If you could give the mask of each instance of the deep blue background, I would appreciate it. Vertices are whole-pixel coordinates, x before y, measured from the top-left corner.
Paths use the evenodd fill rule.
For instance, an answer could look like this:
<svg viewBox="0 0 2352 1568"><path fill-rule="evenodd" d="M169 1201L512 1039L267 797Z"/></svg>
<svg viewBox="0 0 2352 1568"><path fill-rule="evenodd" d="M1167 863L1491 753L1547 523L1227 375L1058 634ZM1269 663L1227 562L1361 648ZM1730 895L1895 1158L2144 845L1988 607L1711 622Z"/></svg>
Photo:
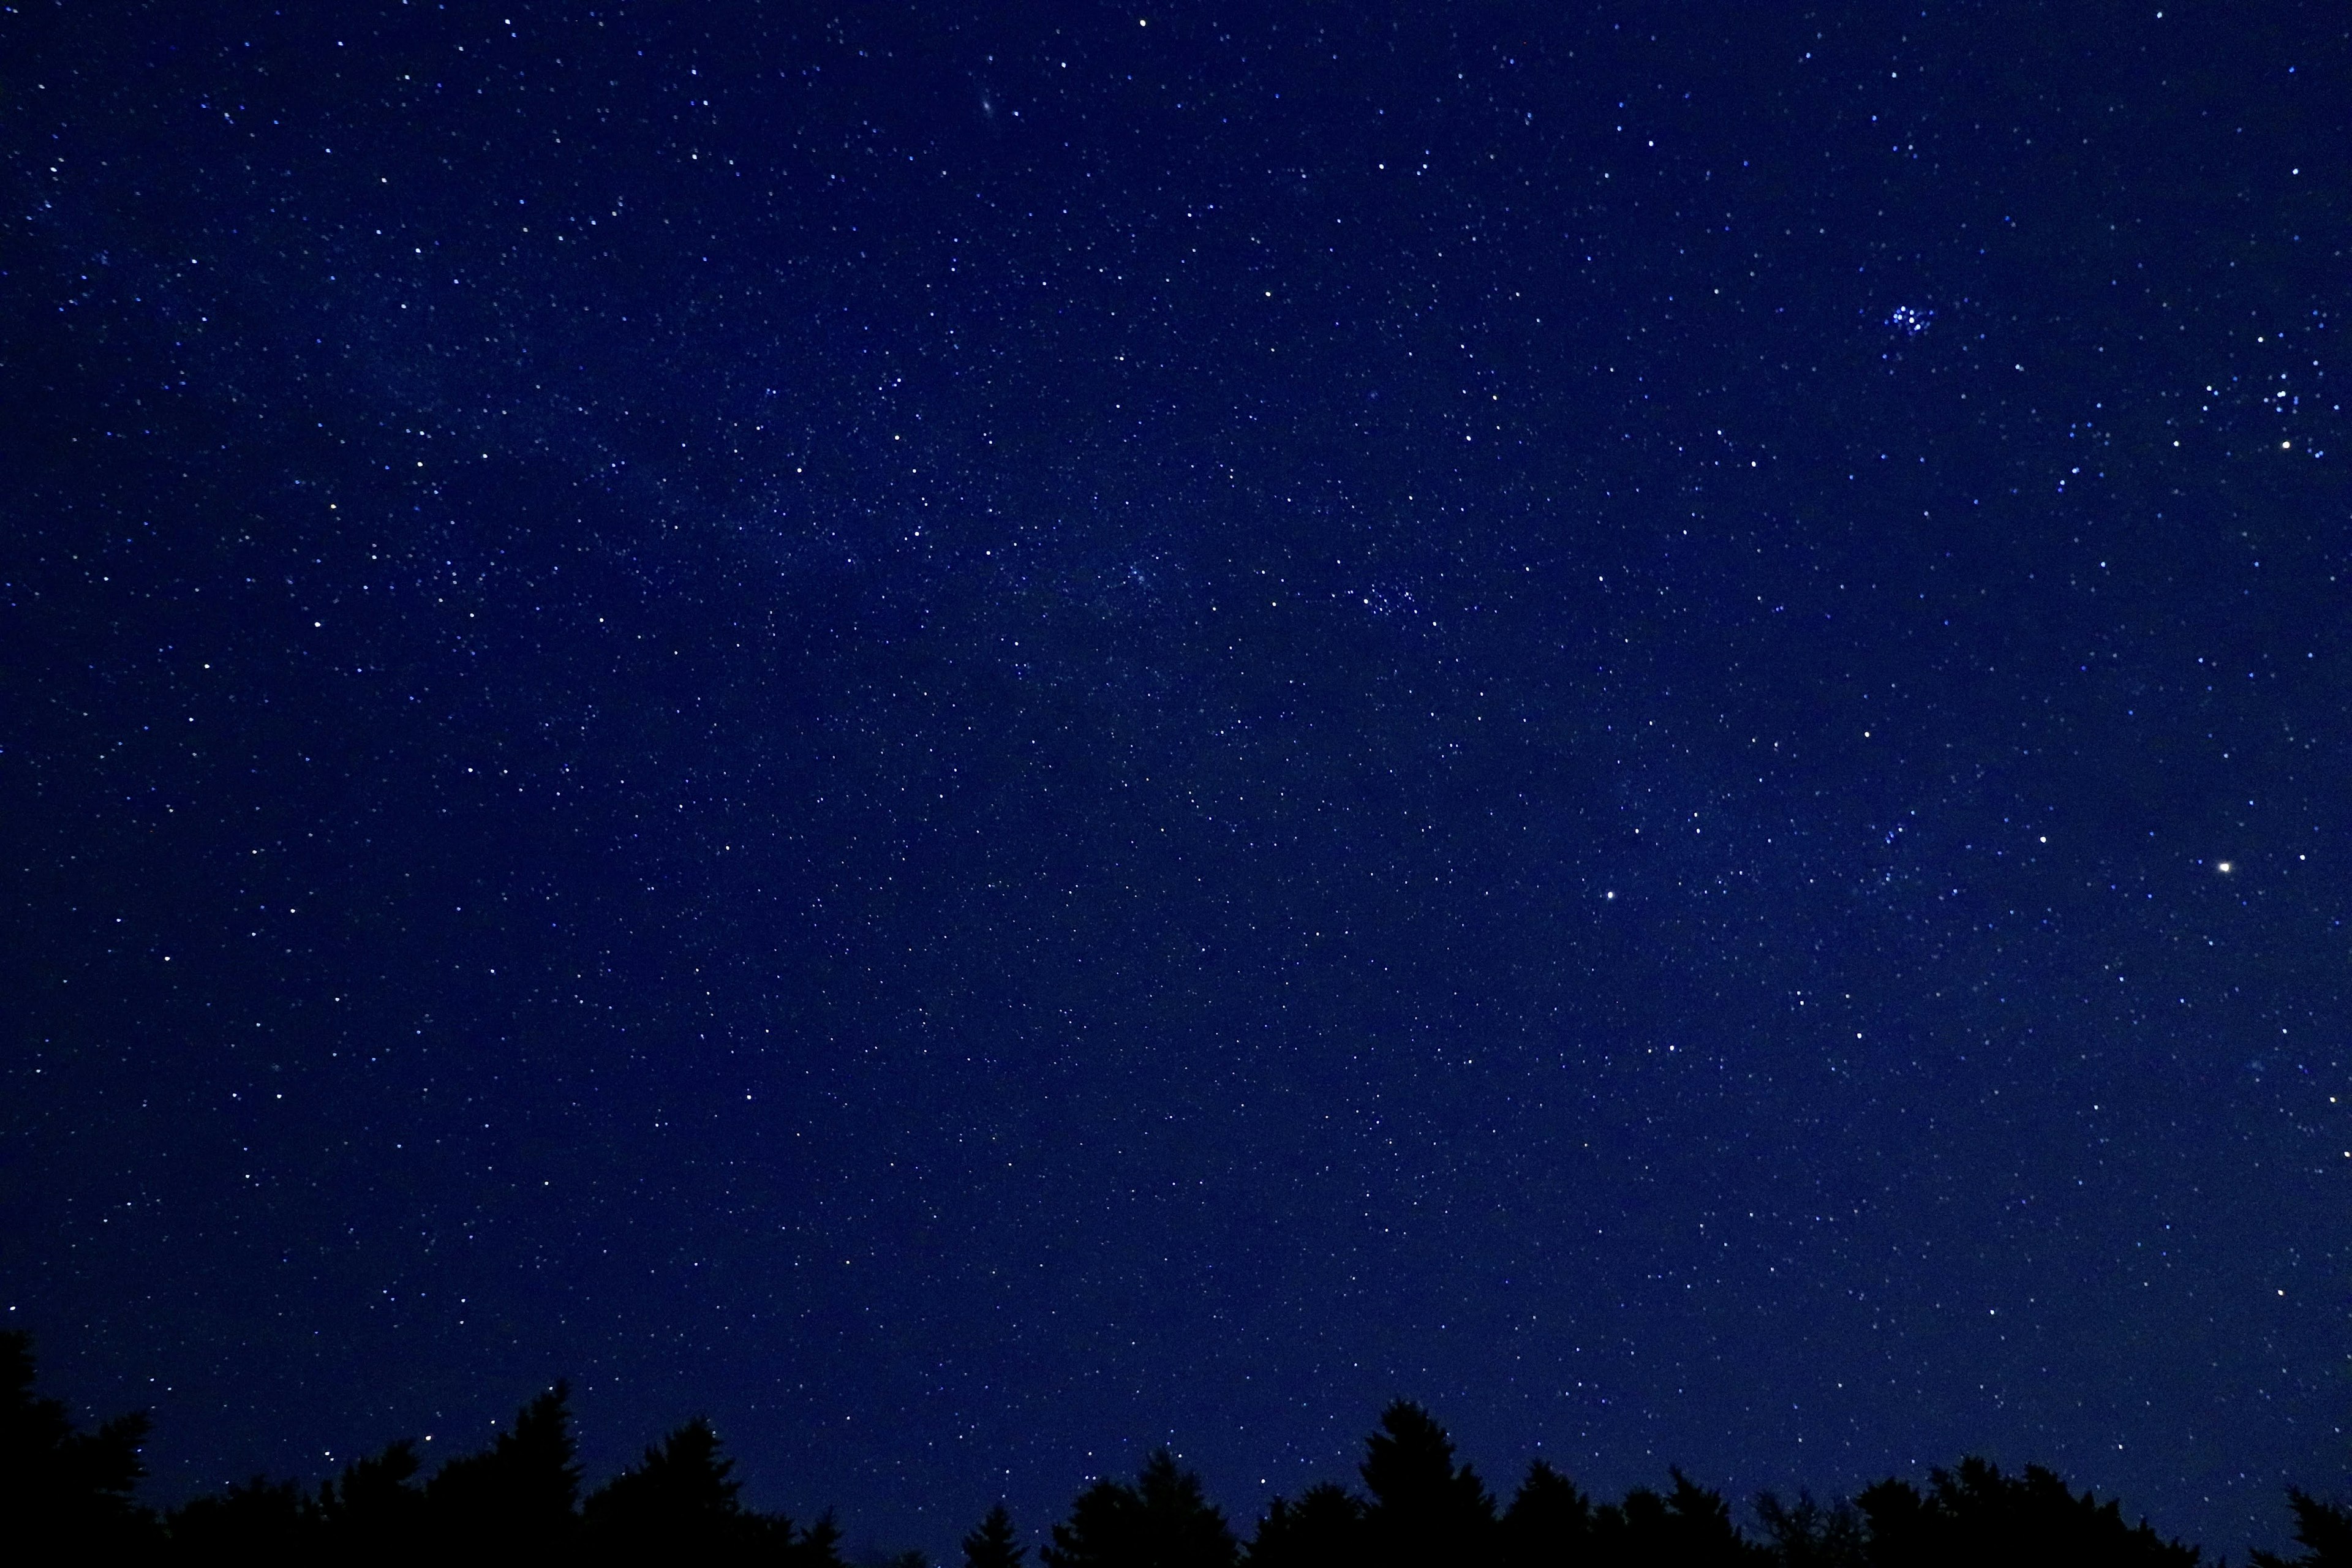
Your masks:
<svg viewBox="0 0 2352 1568"><path fill-rule="evenodd" d="M1091 1476L1172 1443L1234 1516L1349 1465L1384 1399L1423 1398L1497 1480L1539 1452L1603 1491L1685 1469L1712 1486L1836 1491L1974 1452L2046 1463L2217 1551L2284 1536L2283 1484L2347 1486L2347 491L2337 337L2352 248L2347 17L2333 5L2119 6L913 8L19 5L2 15L0 985L0 1321L36 1331L48 1383L87 1414L151 1406L158 1500L261 1469L310 1476L404 1432L462 1449L550 1378L571 1375L594 1477L689 1412L712 1415L765 1506L839 1510L854 1543L942 1552L999 1495L1035 1531Z"/></svg>

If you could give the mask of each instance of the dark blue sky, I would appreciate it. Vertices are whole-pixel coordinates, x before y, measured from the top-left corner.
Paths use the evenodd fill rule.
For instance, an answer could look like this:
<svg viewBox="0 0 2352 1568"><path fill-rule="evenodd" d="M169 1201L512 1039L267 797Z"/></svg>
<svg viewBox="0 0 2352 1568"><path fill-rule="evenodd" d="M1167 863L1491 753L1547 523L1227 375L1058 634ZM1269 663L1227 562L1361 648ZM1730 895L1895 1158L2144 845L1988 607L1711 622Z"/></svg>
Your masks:
<svg viewBox="0 0 2352 1568"><path fill-rule="evenodd" d="M261 1470L310 1476L404 1433L462 1449L549 1379L572 1376L593 1477L689 1413L713 1417L767 1507L839 1510L853 1542L943 1550L1000 1494L1035 1530L1089 1477L1172 1444L1235 1517L1349 1465L1385 1399L1423 1398L1498 1479L1539 1452L1604 1492L1684 1468L1712 1486L1835 1492L1974 1452L2043 1463L2218 1551L2284 1536L2283 1484L2347 1485L2348 511L2338 338L2352 248L2352 47L2336 5L920 7L56 5L2 16L0 914L0 1321L36 1331L49 1386L90 1413L151 1406L157 1499Z"/></svg>

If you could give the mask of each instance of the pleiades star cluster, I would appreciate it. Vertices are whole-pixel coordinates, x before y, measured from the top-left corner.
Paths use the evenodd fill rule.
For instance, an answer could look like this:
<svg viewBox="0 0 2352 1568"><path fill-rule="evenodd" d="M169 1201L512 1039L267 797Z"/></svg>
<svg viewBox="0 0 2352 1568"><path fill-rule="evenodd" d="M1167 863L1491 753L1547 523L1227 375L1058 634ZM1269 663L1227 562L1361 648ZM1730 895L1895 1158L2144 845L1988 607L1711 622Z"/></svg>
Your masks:
<svg viewBox="0 0 2352 1568"><path fill-rule="evenodd" d="M838 1513L852 1546L944 1554L997 1498L1034 1533L1091 1477L1171 1446L1236 1520L1350 1466L1388 1399L1423 1400L1500 1482L1538 1455L1605 1494L1683 1469L1726 1494L1839 1492L1974 1454L2043 1464L2214 1552L2284 1542L2284 1485L2346 1489L2352 468L2340 340L2352 268L2352 19L2333 4L921 5L364 3L259 7L15 0L0 16L0 1326L35 1333L46 1383L83 1417L152 1409L147 1497L163 1503L259 1471L312 1479L403 1434L430 1457L476 1447L536 1388L570 1376L592 1481L690 1414L711 1416L760 1507Z"/></svg>

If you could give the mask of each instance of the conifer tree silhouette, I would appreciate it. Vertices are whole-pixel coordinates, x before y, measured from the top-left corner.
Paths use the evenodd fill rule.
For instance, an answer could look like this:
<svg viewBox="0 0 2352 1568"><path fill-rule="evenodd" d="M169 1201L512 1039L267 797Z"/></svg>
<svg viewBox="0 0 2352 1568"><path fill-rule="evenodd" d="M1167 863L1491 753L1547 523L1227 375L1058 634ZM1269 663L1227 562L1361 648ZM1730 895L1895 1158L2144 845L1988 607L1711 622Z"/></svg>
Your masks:
<svg viewBox="0 0 2352 1568"><path fill-rule="evenodd" d="M247 1482L231 1484L222 1493L196 1498L172 1513L166 1524L175 1560L223 1563L294 1563L316 1556L320 1544L320 1521L296 1480L275 1482L257 1475Z"/></svg>
<svg viewBox="0 0 2352 1568"><path fill-rule="evenodd" d="M1769 1559L1769 1550L1745 1539L1730 1518L1728 1508L1718 1494L1700 1487L1675 1468L1673 1489L1664 1496L1647 1487L1632 1489L1621 1504L1603 1506L1594 1515L1594 1539L1599 1556L1605 1563L1675 1564L1695 1568L1750 1568Z"/></svg>
<svg viewBox="0 0 2352 1568"><path fill-rule="evenodd" d="M1982 1458L1969 1458L1952 1470L1934 1470L1926 1495L1901 1479L1883 1481L1864 1490L1855 1500L1869 1527L1871 1561L1916 1568L2000 1562L2021 1565L2095 1563L2114 1568L2194 1568L2200 1554L2196 1547L2162 1540L2145 1521L2136 1528L2124 1525L2116 1501L2098 1504L2087 1491L2077 1498L2055 1474L2039 1466L2028 1466L2021 1477L2008 1477Z"/></svg>
<svg viewBox="0 0 2352 1568"><path fill-rule="evenodd" d="M1295 1504L1276 1497L1257 1527L1245 1558L1251 1568L1353 1568L1364 1556L1364 1505L1337 1483L1322 1482L1307 1488Z"/></svg>
<svg viewBox="0 0 2352 1568"><path fill-rule="evenodd" d="M738 1495L741 1484L732 1477L732 1461L720 1456L718 1436L706 1421L698 1416L669 1434L660 1446L647 1448L638 1467L622 1473L589 1497L584 1514L593 1538L606 1555L641 1553L653 1551L717 1552L745 1545L757 1530L747 1530Z"/></svg>
<svg viewBox="0 0 2352 1568"><path fill-rule="evenodd" d="M415 1552L422 1540L425 1506L425 1490L412 1483L420 1467L412 1440L400 1438L375 1456L361 1458L345 1467L339 1479L321 1482L316 1510L324 1533L339 1558L354 1563L404 1562Z"/></svg>
<svg viewBox="0 0 2352 1568"><path fill-rule="evenodd" d="M145 1414L124 1415L105 1423L93 1435L78 1432L63 1404L34 1394L35 1368L29 1334L0 1331L0 1548L37 1553L54 1541L123 1548L155 1537L155 1516L134 1502L132 1492L145 1473L137 1454L151 1425Z"/></svg>
<svg viewBox="0 0 2352 1568"><path fill-rule="evenodd" d="M768 1526L768 1540L776 1546L782 1560L796 1568L844 1568L838 1547L841 1533L830 1509L821 1515L815 1523L794 1538L790 1521L780 1514L764 1516Z"/></svg>
<svg viewBox="0 0 2352 1568"><path fill-rule="evenodd" d="M1027 1549L1021 1544L1008 1511L1001 1501L992 1508L976 1529L961 1540L965 1568L1020 1568Z"/></svg>
<svg viewBox="0 0 2352 1568"><path fill-rule="evenodd" d="M1777 1561L1786 1568L1865 1568L1870 1561L1862 1516L1843 1500L1824 1509L1807 1492L1801 1491L1795 1504L1785 1504L1769 1490L1759 1497L1754 1506Z"/></svg>
<svg viewBox="0 0 2352 1568"><path fill-rule="evenodd" d="M2296 1540L2307 1549L2300 1558L2285 1559L2258 1550L2250 1555L2256 1568L2352 1568L2352 1512L2344 1506L2325 1502L2292 1487L2287 1494L2297 1521Z"/></svg>
<svg viewBox="0 0 2352 1568"><path fill-rule="evenodd" d="M1470 1466L1455 1466L1454 1446L1442 1426L1421 1405L1401 1399L1389 1406L1368 1442L1368 1453L1359 1470L1371 1500L1367 1514L1369 1562L1402 1568L1490 1559L1495 1548L1496 1515L1493 1499Z"/></svg>
<svg viewBox="0 0 2352 1568"><path fill-rule="evenodd" d="M1150 1456L1134 1486L1105 1478L1085 1489L1074 1502L1069 1521L1053 1525L1051 1544L1040 1548L1045 1568L1233 1568L1238 1558L1237 1543L1222 1513L1205 1500L1198 1476L1181 1468L1164 1448Z"/></svg>
<svg viewBox="0 0 2352 1568"><path fill-rule="evenodd" d="M671 1433L659 1447L648 1448L638 1467L624 1472L589 1497L583 1511L583 1532L591 1560L613 1562L693 1561L710 1563L785 1563L796 1568L840 1568L839 1532L829 1512L808 1531L796 1533L789 1519L745 1509L739 1500L740 1482L732 1476L733 1461L721 1456L719 1439L708 1422L698 1416Z"/></svg>
<svg viewBox="0 0 2352 1568"><path fill-rule="evenodd" d="M488 1450L448 1461L431 1479L425 1490L426 1518L434 1539L490 1552L562 1550L576 1524L580 1472L573 1462L576 1446L570 1429L567 1384L560 1382L522 1406L511 1429L499 1434Z"/></svg>
<svg viewBox="0 0 2352 1568"><path fill-rule="evenodd" d="M1563 1568L1589 1558L1591 1550L1593 1521L1591 1500L1569 1479L1542 1459L1533 1461L1501 1520L1499 1561L1507 1568Z"/></svg>
<svg viewBox="0 0 2352 1568"><path fill-rule="evenodd" d="M1105 1478L1084 1489L1038 1553L1038 1568L2199 1568L2200 1551L2159 1535L2037 1465L2011 1477L1980 1458L1932 1472L1926 1489L1894 1478L1825 1509L1801 1491L1793 1505L1766 1492L1754 1504L1764 1539L1743 1536L1723 1499L1675 1468L1669 1491L1638 1488L1601 1507L1542 1459L1532 1463L1504 1511L1426 1409L1401 1400L1384 1410L1359 1468L1368 1497L1326 1481L1269 1506L1244 1554L1198 1479L1160 1449L1130 1482ZM0 1331L0 1563L171 1561L257 1568L278 1563L411 1564L426 1557L844 1568L831 1513L808 1529L743 1506L733 1464L706 1420L689 1420L582 1503L564 1384L530 1400L486 1451L452 1460L423 1486L415 1444L398 1440L306 1493L299 1482L257 1477L186 1503L162 1521L133 1500L146 1417L129 1415L81 1434L58 1402L36 1395L29 1338ZM2352 1568L2352 1510L2290 1488L2301 1556L2252 1552L2253 1568ZM1023 1568L1028 1553L1001 1502L962 1541L963 1568ZM887 1568L923 1568L921 1553L887 1559Z"/></svg>

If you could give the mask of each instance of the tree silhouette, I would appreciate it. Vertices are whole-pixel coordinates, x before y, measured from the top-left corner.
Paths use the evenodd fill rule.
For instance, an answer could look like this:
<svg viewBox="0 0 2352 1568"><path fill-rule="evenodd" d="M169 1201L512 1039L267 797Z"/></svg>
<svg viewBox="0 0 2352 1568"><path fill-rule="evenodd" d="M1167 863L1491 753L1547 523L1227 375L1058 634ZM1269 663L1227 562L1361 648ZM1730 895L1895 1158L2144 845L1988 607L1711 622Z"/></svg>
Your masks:
<svg viewBox="0 0 2352 1568"><path fill-rule="evenodd" d="M1604 1506L1595 1514L1594 1539L1601 1561L1612 1563L1671 1564L1677 1568L1753 1568L1770 1558L1769 1550L1745 1539L1732 1521L1724 1499L1674 1469L1672 1489L1664 1495L1645 1487L1630 1490L1622 1504Z"/></svg>
<svg viewBox="0 0 2352 1568"><path fill-rule="evenodd" d="M1337 1483L1324 1482L1309 1487L1295 1504L1276 1497L1259 1524L1246 1554L1250 1568L1349 1568L1361 1561L1364 1549L1364 1505Z"/></svg>
<svg viewBox="0 0 2352 1568"><path fill-rule="evenodd" d="M166 1525L175 1557L197 1562L274 1563L299 1562L317 1554L320 1524L296 1481L273 1482L258 1475L245 1482L231 1484L223 1493L196 1498L170 1515Z"/></svg>
<svg viewBox="0 0 2352 1568"><path fill-rule="evenodd" d="M1019 1568L1027 1550L1021 1544L1006 1507L1001 1501L992 1509L976 1529L961 1540L965 1568Z"/></svg>
<svg viewBox="0 0 2352 1568"><path fill-rule="evenodd" d="M1038 1553L1037 1568L2198 1568L2201 1555L2034 1465L2011 1477L1979 1458L1933 1472L1926 1488L1895 1478L1825 1507L1802 1491L1790 1505L1767 1491L1754 1504L1762 1539L1742 1535L1722 1497L1675 1468L1669 1490L1638 1488L1601 1506L1543 1460L1532 1462L1504 1511L1427 1409L1401 1400L1383 1411L1359 1468L1366 1496L1327 1481L1271 1503L1244 1553L1196 1476L1160 1449L1131 1482L1104 1478L1084 1489ZM350 1464L310 1494L299 1482L257 1477L185 1503L162 1521L134 1500L146 1417L128 1415L82 1434L59 1402L37 1395L29 1338L0 1331L0 1563L183 1561L187 1563L408 1564L427 1559L773 1564L778 1568L841 1568L840 1534L829 1512L808 1529L743 1506L733 1464L706 1420L689 1420L582 1502L565 1384L531 1399L485 1451L455 1458L422 1485L415 1446L405 1438ZM2290 1488L2301 1556L2252 1552L2252 1568L2352 1568L2352 1510ZM1001 1502L962 1541L963 1568L1024 1568L1028 1553ZM922 1568L920 1552L887 1559L887 1568Z"/></svg>
<svg viewBox="0 0 2352 1568"><path fill-rule="evenodd" d="M1787 1568L1864 1568L1870 1561L1863 1517L1849 1504L1842 1500L1824 1510L1809 1493L1801 1491L1794 1505L1785 1505L1769 1490L1758 1497L1755 1507L1777 1561Z"/></svg>
<svg viewBox="0 0 2352 1568"><path fill-rule="evenodd" d="M583 1512L583 1531L591 1559L618 1562L694 1560L713 1563L782 1563L799 1568L840 1568L839 1533L829 1513L806 1531L796 1533L789 1519L743 1508L731 1460L721 1456L719 1439L708 1422L698 1416L671 1433L661 1445L646 1449L640 1465L616 1477L588 1498Z"/></svg>
<svg viewBox="0 0 2352 1568"><path fill-rule="evenodd" d="M584 1513L592 1540L604 1555L636 1554L656 1551L718 1552L748 1545L760 1532L756 1524L747 1521L738 1498L740 1483L732 1477L732 1460L721 1458L716 1433L698 1416L671 1433L660 1446L647 1448L639 1466L623 1472L589 1498Z"/></svg>
<svg viewBox="0 0 2352 1568"><path fill-rule="evenodd" d="M1205 1500L1198 1476L1181 1468L1164 1448L1150 1457L1134 1485L1105 1479L1084 1489L1074 1502L1069 1521L1052 1527L1052 1543L1040 1549L1045 1568L1233 1568L1238 1558L1237 1543L1222 1513Z"/></svg>
<svg viewBox="0 0 2352 1568"><path fill-rule="evenodd" d="M1367 1512L1369 1559L1376 1563L1413 1565L1488 1559L1493 1554L1496 1521L1494 1500L1469 1465L1455 1466L1454 1446L1442 1426L1420 1405L1398 1400L1384 1411L1359 1471L1372 1500Z"/></svg>
<svg viewBox="0 0 2352 1568"><path fill-rule="evenodd" d="M437 1541L465 1543L468 1550L501 1552L562 1548L576 1524L580 1472L573 1462L576 1446L570 1429L567 1384L559 1383L521 1407L510 1430L499 1433L489 1450L448 1461L432 1479L425 1492L431 1533Z"/></svg>
<svg viewBox="0 0 2352 1568"><path fill-rule="evenodd" d="M92 1435L78 1431L61 1403L34 1394L35 1370L29 1334L12 1331L0 1333L0 1544L38 1557L52 1542L124 1547L155 1535L155 1518L132 1500L133 1489L145 1474L137 1453L151 1426L145 1414L129 1414L106 1422Z"/></svg>
<svg viewBox="0 0 2352 1568"><path fill-rule="evenodd" d="M176 1560L243 1563L313 1561L322 1557L352 1563L405 1562L414 1557L421 1542L425 1494L409 1482L418 1468L410 1441L401 1439L377 1456L349 1464L337 1480L322 1482L313 1501L295 1480L273 1481L262 1475L228 1487L221 1493L195 1498L168 1515L163 1531Z"/></svg>
<svg viewBox="0 0 2352 1568"><path fill-rule="evenodd" d="M2135 1528L2124 1524L2116 1500L2098 1505L2089 1492L2075 1497L2055 1474L2039 1466L2028 1466L2021 1477L2006 1477L1990 1462L1970 1457L1953 1470L1936 1469L1926 1495L1899 1479L1881 1482L1862 1492L1855 1501L1868 1522L1872 1562L1919 1568L2002 1561L2021 1568L2095 1562L2118 1568L2194 1568L2200 1555L2197 1548L2162 1540L2145 1521Z"/></svg>
<svg viewBox="0 0 2352 1568"><path fill-rule="evenodd" d="M1569 1479L1540 1458L1532 1462L1500 1522L1498 1558L1507 1568L1560 1568L1587 1559L1591 1552L1593 1520L1591 1500Z"/></svg>
<svg viewBox="0 0 2352 1568"><path fill-rule="evenodd" d="M844 1568L838 1547L840 1533L831 1510L822 1513L815 1523L793 1539L791 1522L781 1515L768 1516L772 1522L771 1540L788 1543L784 1548L785 1560L800 1568Z"/></svg>
<svg viewBox="0 0 2352 1568"><path fill-rule="evenodd" d="M2250 1554L2256 1568L2352 1568L2352 1511L2342 1505L2326 1503L2295 1488L2289 1488L2289 1501L2297 1520L2296 1540L2307 1549L2300 1558L2285 1559L2258 1550Z"/></svg>
<svg viewBox="0 0 2352 1568"><path fill-rule="evenodd" d="M425 1503L425 1490L412 1483L420 1467L412 1440L400 1438L378 1454L346 1465L339 1479L321 1482L316 1511L327 1537L343 1560L367 1563L405 1561L415 1552L424 1530Z"/></svg>

